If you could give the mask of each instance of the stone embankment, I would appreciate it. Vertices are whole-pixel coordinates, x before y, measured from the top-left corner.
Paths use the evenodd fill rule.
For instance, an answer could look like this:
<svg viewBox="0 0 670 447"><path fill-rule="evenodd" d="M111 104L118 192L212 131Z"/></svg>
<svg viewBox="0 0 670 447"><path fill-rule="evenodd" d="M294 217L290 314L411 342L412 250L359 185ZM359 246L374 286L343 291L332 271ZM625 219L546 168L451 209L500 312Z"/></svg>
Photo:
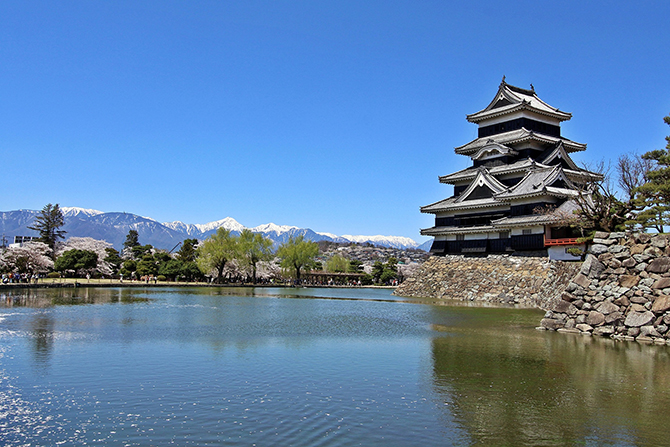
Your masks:
<svg viewBox="0 0 670 447"><path fill-rule="evenodd" d="M433 256L422 265L417 273L403 282L393 294L401 296L484 302L500 304L516 304L521 306L546 308L550 303L557 302L571 279L579 272L580 264L548 260L545 252L536 256L498 255L479 256L449 255L442 257Z"/></svg>
<svg viewBox="0 0 670 447"><path fill-rule="evenodd" d="M547 311L541 323L542 328L567 332L605 336L620 339L670 344L670 243L666 235L611 233L597 233L578 274L568 284L565 291L543 308Z"/></svg>

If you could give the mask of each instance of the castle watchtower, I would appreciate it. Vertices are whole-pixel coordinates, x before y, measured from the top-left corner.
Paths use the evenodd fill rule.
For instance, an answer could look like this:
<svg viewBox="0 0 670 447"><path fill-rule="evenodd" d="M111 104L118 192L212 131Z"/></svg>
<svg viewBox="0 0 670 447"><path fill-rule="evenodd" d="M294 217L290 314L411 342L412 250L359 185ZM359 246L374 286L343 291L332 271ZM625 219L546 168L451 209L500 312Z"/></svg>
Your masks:
<svg viewBox="0 0 670 447"><path fill-rule="evenodd" d="M512 252L522 250L541 250L551 246L574 246L576 237L569 228L558 226L558 215L571 214L577 207L575 199L586 192L588 184L602 179L602 175L578 167L570 157L570 153L586 150L586 145L569 140L561 135L560 123L570 119L572 115L549 105L538 97L533 87L525 89L507 84L504 77L491 103L482 110L467 116L467 120L478 125L478 138L455 149L456 154L471 157L472 167L438 178L441 183L453 185L453 196L421 208L422 213L435 214L435 226L421 230L421 234L435 237L431 252L435 254ZM538 212L538 210L556 209L555 214Z"/></svg>

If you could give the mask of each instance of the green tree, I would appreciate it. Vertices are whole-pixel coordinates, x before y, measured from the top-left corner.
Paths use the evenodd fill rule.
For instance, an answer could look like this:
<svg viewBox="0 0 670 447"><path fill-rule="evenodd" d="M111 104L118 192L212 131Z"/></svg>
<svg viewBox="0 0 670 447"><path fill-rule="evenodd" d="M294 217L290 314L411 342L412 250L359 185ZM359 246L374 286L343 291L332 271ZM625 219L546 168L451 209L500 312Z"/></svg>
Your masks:
<svg viewBox="0 0 670 447"><path fill-rule="evenodd" d="M159 267L158 274L162 275L172 280L176 279L180 275L183 268L183 262L178 259L171 259L166 262L162 263Z"/></svg>
<svg viewBox="0 0 670 447"><path fill-rule="evenodd" d="M57 258L54 264L55 270L63 272L64 271L72 270L79 274L93 271L97 266L98 256L94 251L87 250L72 249L64 252L61 256Z"/></svg>
<svg viewBox="0 0 670 447"><path fill-rule="evenodd" d="M193 238L189 239L185 239L182 243L181 249L177 252L177 257L180 261L185 262L195 262L197 255L197 246L199 242L198 239Z"/></svg>
<svg viewBox="0 0 670 447"><path fill-rule="evenodd" d="M645 228L653 228L662 234L664 231L664 226L670 224L670 136L666 136L666 149L659 150L655 150L645 153L642 158L653 162L653 167L646 172L647 182L635 189L638 205L644 209L636 216L634 222ZM670 116L666 116L663 121L670 126Z"/></svg>
<svg viewBox="0 0 670 447"><path fill-rule="evenodd" d="M304 240L304 235L296 237L290 237L288 241L280 246L277 252L277 256L281 259L280 265L291 273L300 284L301 272L310 270L314 264L314 260L319 253L318 245L314 242Z"/></svg>
<svg viewBox="0 0 670 447"><path fill-rule="evenodd" d="M105 248L106 256L104 260L107 261L112 269L112 274L117 274L119 271L123 263L123 259L121 258L120 254L116 249L112 248Z"/></svg>
<svg viewBox="0 0 670 447"><path fill-rule="evenodd" d="M350 260L349 263L349 267L348 272L353 273L360 273L363 264L362 261L356 260Z"/></svg>
<svg viewBox="0 0 670 447"><path fill-rule="evenodd" d="M203 278L202 273L198 267L197 262L193 261L188 262L182 262L182 267L180 271L179 275L187 281L197 281Z"/></svg>
<svg viewBox="0 0 670 447"><path fill-rule="evenodd" d="M257 281L257 264L262 261L269 261L273 257L271 249L273 244L271 240L264 237L259 233L254 233L247 229L244 229L239 236L238 245L238 259L252 270L252 278L254 285Z"/></svg>
<svg viewBox="0 0 670 447"><path fill-rule="evenodd" d="M139 239L139 235L137 231L132 229L131 229L126 237L126 239L123 245L124 249L131 249L136 246L140 246Z"/></svg>
<svg viewBox="0 0 670 447"><path fill-rule="evenodd" d="M198 266L204 275L209 275L213 270L216 274L216 279L217 283L223 282L223 271L227 263L235 258L237 254L237 247L238 239L231 235L229 230L219 226L216 232L206 239L197 249L198 254L197 261Z"/></svg>
<svg viewBox="0 0 670 447"><path fill-rule="evenodd" d="M151 254L146 254L137 264L136 271L137 275L142 276L157 275L159 267L158 262Z"/></svg>
<svg viewBox="0 0 670 447"><path fill-rule="evenodd" d="M59 239L63 239L66 232L58 229L64 225L64 216L58 204L53 205L50 203L44 207L36 218L35 223L27 228L36 231L40 233L39 241L45 243L52 251L52 256L55 256L55 246Z"/></svg>
<svg viewBox="0 0 670 447"><path fill-rule="evenodd" d="M348 259L339 254L336 254L327 260L325 266L325 270L329 272L343 273L349 271L350 263Z"/></svg>

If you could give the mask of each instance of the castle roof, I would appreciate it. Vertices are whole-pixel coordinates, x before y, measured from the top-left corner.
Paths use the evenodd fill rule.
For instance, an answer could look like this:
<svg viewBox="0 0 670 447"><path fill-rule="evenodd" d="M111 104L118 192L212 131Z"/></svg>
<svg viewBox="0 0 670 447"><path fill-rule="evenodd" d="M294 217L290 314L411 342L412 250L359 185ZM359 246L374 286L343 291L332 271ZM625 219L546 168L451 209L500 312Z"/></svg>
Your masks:
<svg viewBox="0 0 670 447"><path fill-rule="evenodd" d="M563 143L566 152L574 152L586 150L586 144L578 143L562 137L558 137L537 133L522 127L523 128L502 133L487 137L480 137L464 145L455 148L455 153L463 155L472 155L489 145L496 143L501 145L510 146L528 141L535 141L541 143L554 145L560 142Z"/></svg>
<svg viewBox="0 0 670 447"><path fill-rule="evenodd" d="M467 120L474 123L478 123L493 118L523 110L527 110L542 115L548 116L559 121L565 121L570 119L572 115L569 113L560 111L559 109L551 106L539 98L532 87L528 90L507 84L504 77L495 96L489 105L482 110L473 114L467 115Z"/></svg>
<svg viewBox="0 0 670 447"><path fill-rule="evenodd" d="M522 180L505 192L500 193L495 196L497 200L507 200L538 196L553 196L567 198L579 196L578 187L571 182L561 166L546 167L530 169L526 174Z"/></svg>

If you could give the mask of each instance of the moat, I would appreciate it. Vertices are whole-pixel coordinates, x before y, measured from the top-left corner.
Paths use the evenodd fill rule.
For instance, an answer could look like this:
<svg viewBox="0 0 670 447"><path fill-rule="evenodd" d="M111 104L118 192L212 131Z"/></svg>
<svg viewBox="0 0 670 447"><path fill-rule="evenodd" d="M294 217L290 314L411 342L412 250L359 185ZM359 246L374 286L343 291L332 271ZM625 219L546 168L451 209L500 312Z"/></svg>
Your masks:
<svg viewBox="0 0 670 447"><path fill-rule="evenodd" d="M618 342L608 339L534 330L543 314L540 310L422 304L420 300L394 297L385 289L174 288L82 288L74 289L5 290L0 295L0 445L272 445L315 446L368 445L578 445L644 446L665 445L670 434L665 410L670 404L670 347Z"/></svg>

